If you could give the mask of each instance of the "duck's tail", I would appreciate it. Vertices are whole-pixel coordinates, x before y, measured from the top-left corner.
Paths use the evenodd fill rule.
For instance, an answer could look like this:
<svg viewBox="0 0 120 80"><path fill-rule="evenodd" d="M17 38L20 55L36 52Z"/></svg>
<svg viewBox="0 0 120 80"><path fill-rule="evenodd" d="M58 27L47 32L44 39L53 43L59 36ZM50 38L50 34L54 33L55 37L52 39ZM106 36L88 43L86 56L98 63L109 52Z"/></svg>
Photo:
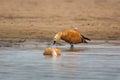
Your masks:
<svg viewBox="0 0 120 80"><path fill-rule="evenodd" d="M83 43L88 43L87 40L90 41L92 40L88 38L82 35L81 35L83 38Z"/></svg>

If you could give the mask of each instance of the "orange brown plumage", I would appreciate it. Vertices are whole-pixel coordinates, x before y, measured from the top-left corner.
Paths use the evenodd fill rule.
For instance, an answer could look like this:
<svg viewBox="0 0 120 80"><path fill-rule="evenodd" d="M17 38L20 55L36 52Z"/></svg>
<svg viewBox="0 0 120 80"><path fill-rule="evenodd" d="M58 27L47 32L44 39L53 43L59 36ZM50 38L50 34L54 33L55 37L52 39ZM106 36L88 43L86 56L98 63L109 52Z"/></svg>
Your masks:
<svg viewBox="0 0 120 80"><path fill-rule="evenodd" d="M52 44L54 44L60 40L61 39L71 44L71 48L73 45L74 44L83 43L87 43L86 39L87 40L91 40L88 38L87 38L80 33L79 31L72 29L68 30L66 30L62 32L58 32L55 36L54 39L54 43Z"/></svg>
<svg viewBox="0 0 120 80"><path fill-rule="evenodd" d="M45 49L43 54L45 55L49 55L53 56L53 49L58 57L59 54L60 56L61 54L61 50L57 48L47 48Z"/></svg>
<svg viewBox="0 0 120 80"><path fill-rule="evenodd" d="M74 30L66 30L62 32L62 34L61 39L66 41L66 42L74 44L81 43L83 42L83 39L79 32L78 32Z"/></svg>

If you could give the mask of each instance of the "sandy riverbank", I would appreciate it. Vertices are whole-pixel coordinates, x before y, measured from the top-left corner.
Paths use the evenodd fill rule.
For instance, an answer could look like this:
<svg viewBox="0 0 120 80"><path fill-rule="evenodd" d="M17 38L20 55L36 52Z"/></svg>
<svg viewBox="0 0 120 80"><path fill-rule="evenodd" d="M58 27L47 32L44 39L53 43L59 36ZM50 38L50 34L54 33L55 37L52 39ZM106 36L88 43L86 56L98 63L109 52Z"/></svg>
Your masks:
<svg viewBox="0 0 120 80"><path fill-rule="evenodd" d="M43 38L52 39L55 34L59 31L63 31L63 30L72 28L77 27L80 32L84 35L92 39L115 39L119 40L120 38L120 1L118 0L90 0L92 1L86 0L51 0L53 1L49 0L2 0L0 3L0 38L41 38L39 39Z"/></svg>

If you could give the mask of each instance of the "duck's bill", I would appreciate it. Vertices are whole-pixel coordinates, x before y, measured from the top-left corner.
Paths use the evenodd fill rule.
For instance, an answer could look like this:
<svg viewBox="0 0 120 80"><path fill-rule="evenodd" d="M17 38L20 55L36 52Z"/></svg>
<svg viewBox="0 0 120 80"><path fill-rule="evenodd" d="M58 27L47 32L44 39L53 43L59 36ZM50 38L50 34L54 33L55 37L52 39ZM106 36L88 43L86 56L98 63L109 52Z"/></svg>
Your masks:
<svg viewBox="0 0 120 80"><path fill-rule="evenodd" d="M57 44L56 43L56 41L53 41L53 45Z"/></svg>

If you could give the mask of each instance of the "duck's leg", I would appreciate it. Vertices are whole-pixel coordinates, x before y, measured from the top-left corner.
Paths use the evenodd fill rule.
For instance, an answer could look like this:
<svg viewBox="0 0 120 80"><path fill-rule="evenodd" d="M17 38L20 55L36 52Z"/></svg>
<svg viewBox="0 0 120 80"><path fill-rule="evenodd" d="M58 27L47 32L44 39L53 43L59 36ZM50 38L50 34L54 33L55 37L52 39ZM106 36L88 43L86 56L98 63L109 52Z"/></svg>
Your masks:
<svg viewBox="0 0 120 80"><path fill-rule="evenodd" d="M71 49L73 49L74 45L73 44L69 44L71 45Z"/></svg>

